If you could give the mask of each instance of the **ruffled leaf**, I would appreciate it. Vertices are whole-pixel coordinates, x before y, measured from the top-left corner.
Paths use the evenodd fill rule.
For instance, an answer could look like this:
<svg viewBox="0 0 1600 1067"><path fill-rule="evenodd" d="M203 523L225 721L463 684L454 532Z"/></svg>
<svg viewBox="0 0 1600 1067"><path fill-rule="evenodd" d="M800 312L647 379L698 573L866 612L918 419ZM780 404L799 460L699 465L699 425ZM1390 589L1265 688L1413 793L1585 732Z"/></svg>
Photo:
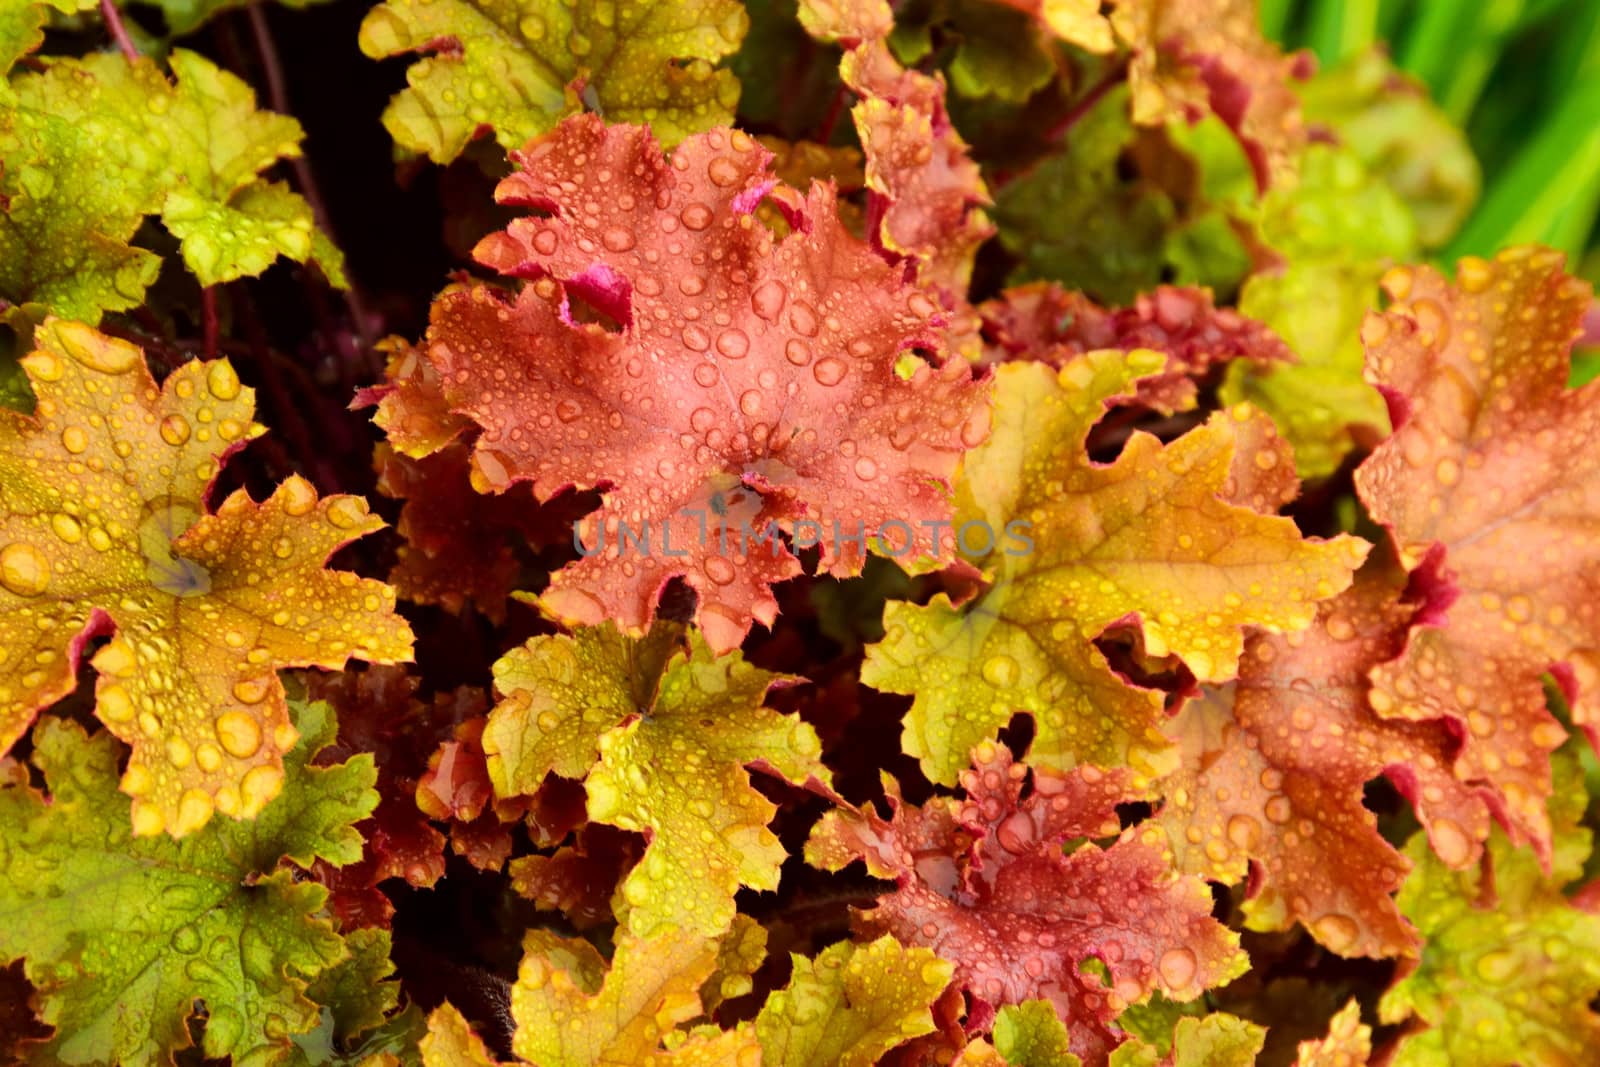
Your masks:
<svg viewBox="0 0 1600 1067"><path fill-rule="evenodd" d="M869 649L861 679L878 689L915 695L902 742L934 782L953 783L972 746L992 737L1018 711L1034 716L1034 765L1061 770L1081 761L1112 767L1131 763L1146 773L1169 769L1160 692L1133 687L1113 671L1094 642L1114 625L1137 625L1149 655L1175 654L1203 682L1222 682L1235 676L1246 625L1282 632L1304 629L1315 615L1315 602L1340 592L1365 554L1365 543L1346 537L1323 541L1302 539L1291 521L1232 504L1223 495L1239 487L1232 474L1240 428L1255 418L1247 411L1220 414L1169 444L1135 431L1114 463L1095 464L1085 450L1086 435L1110 402L1133 391L1137 380L1163 371L1163 357L1149 350L1092 352L1056 370L1033 362L1000 366L993 435L967 457L957 489L956 529L965 557L989 579L989 588L963 605L940 593L926 605L892 602L885 611L886 638ZM1276 467L1281 453L1266 447L1250 457L1250 466Z"/></svg>
<svg viewBox="0 0 1600 1067"><path fill-rule="evenodd" d="M1568 694L1575 722L1591 730L1600 717L1600 451L1600 384L1567 389L1570 350L1590 300L1589 286L1564 274L1558 253L1523 248L1502 252L1493 262L1463 259L1454 285L1429 267L1393 271L1384 282L1394 302L1386 313L1369 318L1363 331L1368 377L1387 397L1397 429L1356 472L1357 488L1372 516L1388 528L1406 566L1433 595L1432 611L1398 660L1374 671L1373 708L1397 719L1447 719L1464 738L1456 776L1492 789L1512 836L1549 855L1549 756L1565 733L1547 710L1541 675L1553 670Z"/></svg>
<svg viewBox="0 0 1600 1067"><path fill-rule="evenodd" d="M558 572L540 603L565 620L589 625L608 618L637 633L650 622L660 588L679 575L699 594L695 618L714 649L737 646L754 620L771 623L777 607L770 584L799 572L799 562L776 536L780 528L800 542L820 542L821 566L838 577L858 573L871 545L911 558L949 554L926 524L949 516L945 485L961 453L987 431L986 386L961 359L900 374L896 362L912 346L936 348L934 303L837 223L830 188L774 192L796 221L796 231L777 243L749 214L772 188L766 151L739 132L717 131L686 141L667 162L646 131L584 116L573 119L516 157L521 168L499 186L500 200L552 212L519 220L478 246L479 260L509 274L539 278L513 301L484 286L452 289L435 301L427 348L451 406L483 427L474 460L483 487L498 489L529 479L542 500L571 485L604 488L605 505L581 525L585 557ZM571 319L572 294L621 324L620 334Z"/></svg>
<svg viewBox="0 0 1600 1067"><path fill-rule="evenodd" d="M1233 359L1245 359L1259 366L1294 361L1294 354L1270 328L1229 308L1216 308L1211 291L1202 288L1163 286L1138 296L1132 306L1114 309L1101 308L1081 293L1070 292L1055 284L1037 283L1012 289L979 307L994 359L1022 358L1062 365L1074 357L1099 349L1156 349L1169 357L1161 375L1139 379L1133 401L1166 414L1195 407L1198 382Z"/></svg>
<svg viewBox="0 0 1600 1067"><path fill-rule="evenodd" d="M870 1067L895 1046L935 1029L929 1006L950 982L952 966L925 948L906 948L887 934L868 944L839 943L822 951L814 960L795 955L790 985L769 995L754 1025L763 1050L762 1067L804 1067L824 1063L841 1067Z"/></svg>
<svg viewBox="0 0 1600 1067"><path fill-rule="evenodd" d="M145 215L158 214L179 242L184 262L204 286L261 272L281 255L303 262L315 258L333 283L343 285L342 260L333 245L316 234L309 204L285 186L260 179L259 171L300 153L301 126L291 117L257 110L249 85L197 54L179 49L168 56L175 82L147 58L131 63L118 54L100 53L77 59L51 59L41 72L22 74L9 84L14 98L0 127L0 195L8 207L0 219L0 293L15 303L35 302L60 315L97 322L102 310L119 310L140 304L159 267L158 257L128 244Z"/></svg>
<svg viewBox="0 0 1600 1067"><path fill-rule="evenodd" d="M1067 855L1060 846L1067 839L1117 834L1116 804L1135 797L1127 773L1081 767L1065 778L1036 771L1026 790L1027 769L998 746L984 744L975 753L974 768L962 777L967 800L936 799L917 809L892 796L894 816L886 821L870 810L841 807L818 823L806 848L806 860L829 871L863 859L870 874L897 882L872 910L856 914L856 925L863 934L891 933L905 944L925 946L956 965L955 980L976 1005L970 1018L982 1026L996 1006L1047 998L1069 1023L1072 1051L1090 1064L1102 1064L1119 1037L1111 1022L1118 1011L1156 989L1186 1001L1242 972L1248 964L1234 935L1210 917L1211 897L1200 879L1173 874L1159 829L1131 829L1107 848L1087 843ZM1079 968L1092 957L1105 964L1110 988Z"/></svg>
<svg viewBox="0 0 1600 1067"><path fill-rule="evenodd" d="M319 1009L307 997L309 983L347 957L348 948L327 920L315 917L326 901L326 890L278 868L282 859L307 868L315 859L342 865L360 857L360 835L351 827L376 805L372 760L364 755L328 769L308 766L310 756L333 740L335 725L324 704L298 708L303 743L287 761L283 794L251 824L224 822L183 840L133 838L116 788L118 747L106 733L87 738L78 726L47 717L35 731L33 763L43 773L48 799L21 781L0 787L0 959L26 958L29 978L38 986L42 1017L58 1031L43 1050L51 1062L118 1062L134 1067L170 1063L173 1053L190 1045L189 1024L197 999L206 1005L205 1055L268 1063L287 1052L291 1035L309 1031L319 1022Z"/></svg>
<svg viewBox="0 0 1600 1067"><path fill-rule="evenodd" d="M511 0L506 4L472 0L388 0L370 10L360 29L360 48L372 59L420 52L407 71L407 88L394 95L382 121L401 148L428 155L435 163L450 163L479 133L490 132L504 149L515 149L583 108L585 100L613 121L647 123L668 146L731 120L740 85L732 73L714 65L738 49L750 22L737 0L682 0L672 3L632 4L601 0L574 5L547 0Z"/></svg>
<svg viewBox="0 0 1600 1067"><path fill-rule="evenodd" d="M95 655L97 715L133 751L120 787L132 797L135 833L181 836L204 826L214 812L251 819L279 792L284 776L282 757L296 742L277 668L292 666L342 667L351 658L391 663L411 656L411 630L393 611L394 592L383 583L324 568L337 548L383 525L357 496L319 498L309 482L292 476L261 504L239 490L208 514L204 496L227 456L263 430L251 421L253 397L226 361L187 363L157 388L138 348L79 324L49 319L35 334L38 350L23 360L39 402L33 417L0 410L0 686L0 751L10 749L40 709L71 692L84 645L91 637L113 635Z"/></svg>
<svg viewBox="0 0 1600 1067"><path fill-rule="evenodd" d="M503 796L534 793L550 773L586 780L589 818L648 836L645 854L623 883L628 928L642 938L667 927L720 935L734 919L734 894L740 885L775 890L784 850L767 826L776 808L752 787L745 767L751 765L799 784L811 777L827 782L815 731L795 718L761 707L768 688L783 677L753 668L736 654L717 658L696 632L660 622L644 640L626 638L610 627L580 629L574 636L538 637L503 657L495 666L496 688L505 697L493 713L482 738L495 788Z"/></svg>
<svg viewBox="0 0 1600 1067"><path fill-rule="evenodd" d="M1350 590L1323 604L1314 624L1301 634L1253 636L1247 643L1237 683L1189 702L1167 728L1181 751L1180 769L1164 783L1168 801L1158 818L1167 829L1182 869L1224 883L1239 882L1253 866L1251 907L1260 923L1271 928L1299 920L1326 946L1342 955L1414 955L1421 942L1391 900L1409 865L1378 833L1375 816L1362 805L1364 783L1385 773L1412 799L1442 853L1458 864L1470 859L1469 843L1487 832L1488 810L1479 794L1453 776L1455 739L1438 723L1397 722L1380 718L1367 707L1368 671L1399 654L1419 605L1403 599L1404 575L1382 562L1367 567Z"/></svg>
<svg viewBox="0 0 1600 1067"><path fill-rule="evenodd" d="M1221 118L1234 132L1250 160L1258 187L1263 190L1293 173L1294 159L1306 136L1298 99L1289 83L1303 69L1298 57L1286 57L1260 33L1254 0L1119 0L1110 19L1119 38L1133 51L1129 71L1134 121L1146 126L1195 119L1209 111Z"/></svg>

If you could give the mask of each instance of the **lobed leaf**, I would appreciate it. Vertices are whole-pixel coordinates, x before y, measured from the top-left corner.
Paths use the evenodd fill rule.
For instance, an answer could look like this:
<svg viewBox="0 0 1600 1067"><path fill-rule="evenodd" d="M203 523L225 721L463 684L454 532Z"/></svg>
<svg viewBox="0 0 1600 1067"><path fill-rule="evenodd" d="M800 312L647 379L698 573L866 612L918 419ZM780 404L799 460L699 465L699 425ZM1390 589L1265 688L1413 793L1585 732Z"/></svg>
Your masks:
<svg viewBox="0 0 1600 1067"><path fill-rule="evenodd" d="M918 809L904 804L892 790L893 819L843 805L818 823L805 849L808 862L831 871L863 859L869 874L896 882L871 911L856 913L856 925L863 934L891 933L904 944L925 946L955 965L955 980L972 1002L968 1026L983 1028L995 1007L1043 998L1071 1022L1071 1050L1089 1064L1103 1064L1119 1037L1111 1022L1117 1012L1157 988L1182 1001L1240 974L1248 965L1235 936L1210 917L1210 896L1199 879L1174 874L1163 837L1155 828L1131 829L1107 848L1087 843L1067 855L1060 846L1068 839L1118 834L1117 804L1135 796L1128 772L1080 767L1065 778L1035 771L1030 792L1023 792L1027 769L994 744L976 748L973 769L964 775L965 802L938 797ZM1080 968L1091 957L1105 965L1110 988Z"/></svg>
<svg viewBox="0 0 1600 1067"><path fill-rule="evenodd" d="M1372 706L1382 715L1404 719L1445 719L1464 739L1456 776L1490 790L1511 836L1549 856L1549 756L1565 733L1546 708L1541 675L1553 670L1571 702L1574 722L1593 733L1600 682L1600 448L1600 386L1567 389L1570 350L1590 299L1589 286L1564 274L1559 253L1526 248L1504 251L1492 261L1463 259L1453 285L1431 268L1396 269L1384 281L1393 303L1387 312L1369 317L1363 331L1368 379L1386 394L1396 429L1355 474L1358 492L1375 519L1386 526L1414 581L1431 592L1433 607L1398 659L1373 671ZM1453 864L1468 857L1447 848L1442 857Z"/></svg>
<svg viewBox="0 0 1600 1067"><path fill-rule="evenodd" d="M351 657L389 663L410 657L412 632L393 611L393 592L385 584L324 568L338 547L383 525L357 496L319 498L309 482L292 476L261 504L235 491L213 513L205 510L205 497L227 456L263 431L251 421L253 397L226 361L185 363L157 388L138 348L80 324L48 319L36 333L37 350L23 361L39 401L34 417L0 410L0 665L0 750L8 750L27 729L37 711L71 692L85 644L96 636L112 638L95 655L97 716L133 749L120 787L131 796L134 833L185 835L205 825L215 810L238 819L254 819L282 787L283 757L297 738L276 669L288 666L342 667Z"/></svg>
<svg viewBox="0 0 1600 1067"><path fill-rule="evenodd" d="M644 639L626 638L610 626L581 629L571 636L536 637L495 664L496 688L505 697L491 715L482 739L495 789L502 796L534 793L550 773L585 780L590 819L645 834L650 844L622 885L627 928L642 938L664 929L695 930L706 936L720 936L734 919L734 894L740 886L775 890L785 851L767 826L777 808L752 787L745 766L754 766L800 785L809 778L829 780L812 727L761 705L769 687L787 679L750 666L737 653L717 658L697 632L659 622Z"/></svg>
<svg viewBox="0 0 1600 1067"><path fill-rule="evenodd" d="M370 10L360 28L360 48L372 59L420 52L407 71L407 88L394 95L382 119L399 146L448 164L481 132L491 132L503 149L512 150L583 109L584 101L613 121L649 124L667 146L730 121L739 91L737 78L714 64L738 49L750 22L737 0L699 0L635 3L601 0L576 5L549 0L387 0Z"/></svg>
<svg viewBox="0 0 1600 1067"><path fill-rule="evenodd" d="M910 1039L932 1031L935 1024L928 1007L949 984L953 968L926 948L907 948L887 934L867 944L838 943L823 950L813 961L797 955L793 959L793 975L787 988L769 994L754 1024L761 1046L763 1067L803 1067L824 1063L841 1067L872 1067L888 1051Z"/></svg>
<svg viewBox="0 0 1600 1067"><path fill-rule="evenodd" d="M885 638L869 649L861 680L875 688L914 695L902 742L933 781L952 783L972 746L992 737L1017 712L1029 712L1035 723L1034 763L1057 770L1085 762L1106 766L1132 764L1146 774L1171 769L1160 693L1132 686L1112 670L1094 642L1116 624L1136 626L1150 656L1177 655L1199 681L1215 683L1235 676L1246 625L1285 633L1310 625L1317 601L1339 593L1365 555L1366 545L1347 536L1324 541L1302 539L1292 522L1233 504L1235 447L1253 416L1248 410L1220 413L1170 444L1136 431L1112 464L1095 464L1086 453L1085 438L1107 405L1165 366L1158 352L1093 352L1056 369L1030 362L999 366L993 435L967 457L957 488L956 526L966 559L984 572L988 588L963 605L939 593L926 606L896 601L884 611ZM1282 461L1279 449L1261 446L1244 469L1271 470Z"/></svg>
<svg viewBox="0 0 1600 1067"><path fill-rule="evenodd" d="M569 486L602 488L605 504L581 528L584 558L558 571L540 603L565 621L590 625L609 618L635 634L648 624L663 585L680 576L699 594L694 618L715 650L734 648L755 620L770 624L778 610L770 586L801 568L776 533L820 542L821 566L837 577L859 573L870 544L895 555L947 557L948 545L929 533L928 523L949 515L945 486L961 452L987 432L986 383L956 358L903 375L895 368L907 348L937 348L935 304L837 223L830 188L814 185L807 198L773 187L767 151L739 132L716 131L689 139L667 161L645 130L576 117L516 156L520 169L500 185L499 199L551 213L518 220L478 246L478 259L510 275L538 278L513 301L482 285L449 289L434 305L426 349L451 408L482 426L474 457L481 487L499 489L530 479L541 501ZM768 192L786 204L796 229L777 243L750 214ZM621 326L620 333L572 319L570 297L585 299ZM888 526L893 544L876 545Z"/></svg>
<svg viewBox="0 0 1600 1067"><path fill-rule="evenodd" d="M1404 599L1405 576L1382 560L1364 569L1350 589L1323 604L1313 625L1301 634L1252 636L1246 646L1237 682L1188 702L1166 729L1180 749L1180 769L1166 781L1167 802L1157 818L1168 830L1180 869L1226 883L1240 882L1250 868L1253 917L1269 928L1301 921L1323 945L1343 955L1413 955L1422 947L1416 933L1400 914L1390 895L1400 886L1409 864L1378 833L1375 816L1362 805L1364 783L1384 774L1412 801L1440 852L1458 863L1471 859L1470 844L1486 833L1490 814L1482 796L1453 775L1455 740L1442 724L1401 722L1379 718L1366 704L1369 671L1399 654L1421 605Z"/></svg>
<svg viewBox="0 0 1600 1067"><path fill-rule="evenodd" d="M175 82L148 59L130 62L120 55L101 53L78 59L51 58L41 71L12 78L8 92L12 98L0 126L0 192L8 202L0 223L0 292L15 303L38 302L55 314L95 322L104 310L121 310L140 304L160 265L157 256L129 244L144 216L157 213L179 243L184 262L204 286L261 272L281 255L302 262L315 258L334 285L343 285L342 256L316 232L309 203L285 186L265 181L258 172L300 152L301 126L291 117L256 110L254 94L246 83L195 53L179 49L168 56Z"/></svg>
<svg viewBox="0 0 1600 1067"><path fill-rule="evenodd" d="M46 717L35 731L33 762L43 775L47 797L20 780L0 787L0 959L26 958L29 978L38 986L42 1018L57 1030L41 1051L54 1063L117 1062L133 1067L170 1063L173 1053L191 1045L189 1024L197 999L206 1005L203 1051L210 1057L235 1056L237 1062L275 1062L287 1054L291 1036L313 1029L320 1009L307 998L308 984L348 957L349 949L328 921L319 917L327 891L278 867L285 858L303 869L316 860L345 865L361 856L361 838L352 826L376 805L372 759L363 755L327 769L309 766L310 759L333 739L336 725L324 704L297 706L302 742L286 762L283 794L251 824L221 823L181 841L133 837L116 790L118 747L107 733L87 737L77 725Z"/></svg>

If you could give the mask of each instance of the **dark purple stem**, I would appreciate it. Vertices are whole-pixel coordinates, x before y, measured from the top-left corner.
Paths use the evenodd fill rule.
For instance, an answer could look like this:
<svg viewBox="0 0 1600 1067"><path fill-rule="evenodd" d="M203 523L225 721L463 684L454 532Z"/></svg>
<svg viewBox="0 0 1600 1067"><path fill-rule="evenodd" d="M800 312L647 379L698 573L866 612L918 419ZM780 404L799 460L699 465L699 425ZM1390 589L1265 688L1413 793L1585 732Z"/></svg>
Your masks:
<svg viewBox="0 0 1600 1067"><path fill-rule="evenodd" d="M109 31L124 55L130 63L139 61L140 54L130 38L114 0L100 0L100 7Z"/></svg>
<svg viewBox="0 0 1600 1067"><path fill-rule="evenodd" d="M219 326L215 286L204 286L202 292L203 356L207 359L214 359L218 353Z"/></svg>
<svg viewBox="0 0 1600 1067"><path fill-rule="evenodd" d="M257 48L264 70L269 100L274 111L292 115L283 67L262 5L258 0L249 4L247 11ZM381 376L383 365L374 347L377 337L371 326L364 301L352 278L342 294L361 346L358 357L368 375ZM291 160L296 183L312 210L314 222L321 231L336 241L329 214L310 162L303 154Z"/></svg>

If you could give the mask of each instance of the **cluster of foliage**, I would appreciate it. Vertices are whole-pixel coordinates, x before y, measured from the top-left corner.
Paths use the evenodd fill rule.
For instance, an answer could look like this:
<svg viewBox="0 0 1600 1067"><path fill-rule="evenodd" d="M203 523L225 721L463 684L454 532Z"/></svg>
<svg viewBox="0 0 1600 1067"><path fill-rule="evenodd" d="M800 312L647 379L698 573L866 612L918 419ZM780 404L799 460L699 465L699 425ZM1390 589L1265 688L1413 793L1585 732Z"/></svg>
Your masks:
<svg viewBox="0 0 1600 1067"><path fill-rule="evenodd" d="M649 1064L1120 1067L1586 1064L1600 1040L1600 861L1590 859L1600 720L1600 384L1592 383L1600 322L1581 258L1600 204L1600 6L1580 1L1256 4L1251 0L390 0L266 8L233 0L0 0L0 907L0 1063L342 1067Z"/></svg>

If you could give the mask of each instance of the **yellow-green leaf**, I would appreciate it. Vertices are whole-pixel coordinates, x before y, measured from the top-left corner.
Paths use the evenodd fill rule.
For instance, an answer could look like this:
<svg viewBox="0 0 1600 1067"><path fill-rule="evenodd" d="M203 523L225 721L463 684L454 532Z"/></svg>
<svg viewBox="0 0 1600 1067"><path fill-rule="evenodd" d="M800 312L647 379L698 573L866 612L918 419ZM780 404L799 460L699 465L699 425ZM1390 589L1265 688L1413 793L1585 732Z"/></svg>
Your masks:
<svg viewBox="0 0 1600 1067"><path fill-rule="evenodd" d="M925 948L906 948L888 934L868 944L838 943L822 951L815 959L793 956L793 975L787 988L770 993L755 1023L763 1052L762 1067L807 1067L824 1063L837 1067L870 1067L893 1047L935 1029L930 1007L949 983L954 967Z"/></svg>
<svg viewBox="0 0 1600 1067"><path fill-rule="evenodd" d="M504 698L491 715L482 738L495 788L500 795L534 794L549 773L586 780L589 818L646 834L650 845L622 886L629 930L643 938L663 928L681 927L714 937L729 929L739 886L775 890L785 851L767 826L776 808L751 786L746 766L754 763L795 783L828 778L815 732L799 719L761 707L768 688L783 677L752 667L736 653L716 658L698 632L659 622L643 639L626 638L610 625L579 629L571 636L536 637L495 664L496 687Z"/></svg>
<svg viewBox="0 0 1600 1067"><path fill-rule="evenodd" d="M998 368L992 436L967 455L957 490L955 525L965 558L983 571L990 588L959 607L942 593L925 605L895 602L885 610L886 637L870 650L861 677L875 688L914 695L902 742L934 782L953 784L974 746L995 736L1016 711L1032 714L1037 730L1031 762L1055 770L1086 762L1158 773L1167 761L1161 693L1132 687L1113 671L1093 642L1115 624L1133 621L1150 656L1177 655L1201 682L1222 682L1235 676L1246 625L1283 633L1308 627L1318 602L1345 589L1368 547L1357 539L1303 540L1292 522L1228 502L1234 454L1250 411L1224 412L1169 444L1136 432L1112 464L1094 464L1085 450L1086 436L1109 402L1164 365L1158 352L1092 352L1056 370L1041 364L1015 363ZM1262 447L1246 469L1278 466L1278 450Z"/></svg>
<svg viewBox="0 0 1600 1067"><path fill-rule="evenodd" d="M48 319L34 334L39 349L23 360L39 402L33 417L0 409L0 753L17 741L39 710L73 691L83 643L90 636L114 635L95 655L97 716L133 749L120 785L131 797L135 833L184 835L203 826L215 812L251 819L277 794L284 778L282 757L296 742L277 668L291 666L343 667L350 657L389 663L409 658L413 639L387 584L324 568L339 546L383 526L358 496L319 497L308 481L292 476L261 504L238 490L208 514L205 496L228 454L264 431L252 421L253 396L225 360L184 364L157 387L138 348L77 323Z"/></svg>
<svg viewBox="0 0 1600 1067"><path fill-rule="evenodd" d="M490 130L503 149L515 149L586 105L613 122L648 123L661 143L670 147L689 135L731 122L739 91L737 78L714 64L739 49L750 20L737 0L587 0L577 5L559 0L388 0L368 13L359 33L362 52L375 58L422 52L407 72L408 87L393 98L382 119L399 146L444 164L456 158L481 130Z"/></svg>

